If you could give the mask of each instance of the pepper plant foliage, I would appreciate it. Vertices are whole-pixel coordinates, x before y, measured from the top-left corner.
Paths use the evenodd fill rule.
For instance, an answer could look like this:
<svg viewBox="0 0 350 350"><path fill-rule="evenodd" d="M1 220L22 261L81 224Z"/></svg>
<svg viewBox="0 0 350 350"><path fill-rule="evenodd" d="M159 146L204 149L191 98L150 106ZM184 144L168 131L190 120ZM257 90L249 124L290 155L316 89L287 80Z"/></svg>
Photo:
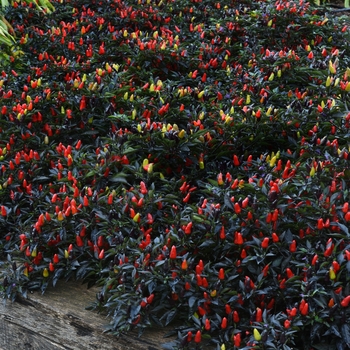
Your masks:
<svg viewBox="0 0 350 350"><path fill-rule="evenodd" d="M186 0L89 1L72 0L53 3L56 12L46 15L24 2L5 9L5 15L14 29L22 55L11 59L11 66L4 67L0 79L1 146L0 151L1 214L2 296L12 299L32 289L44 290L59 279L77 278L102 288L93 306L111 315L110 331L118 335L136 327L141 333L146 327L175 324L177 340L167 344L167 348L270 349L299 349L328 340L342 350L350 346L349 303L350 248L349 243L349 125L350 58L349 35L345 19L329 17L323 8L317 8L304 1L232 1Z"/></svg>

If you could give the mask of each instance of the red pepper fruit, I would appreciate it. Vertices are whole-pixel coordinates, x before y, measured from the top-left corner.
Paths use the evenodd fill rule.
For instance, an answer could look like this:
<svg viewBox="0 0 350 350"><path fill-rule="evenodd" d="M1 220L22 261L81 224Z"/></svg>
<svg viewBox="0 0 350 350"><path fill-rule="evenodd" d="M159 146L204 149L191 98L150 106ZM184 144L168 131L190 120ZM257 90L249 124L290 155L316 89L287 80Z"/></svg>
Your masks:
<svg viewBox="0 0 350 350"><path fill-rule="evenodd" d="M284 327L287 329L289 329L291 325L291 321L287 319L286 319L284 323Z"/></svg>
<svg viewBox="0 0 350 350"><path fill-rule="evenodd" d="M224 240L226 237L225 231L225 227L223 225L220 230L220 234L219 235L220 239Z"/></svg>
<svg viewBox="0 0 350 350"><path fill-rule="evenodd" d="M279 214L278 209L275 209L273 213L272 212L271 221L276 222L278 220L278 216Z"/></svg>
<svg viewBox="0 0 350 350"><path fill-rule="evenodd" d="M319 255L315 254L312 260L311 265L313 266L317 263L318 257L318 256Z"/></svg>
<svg viewBox="0 0 350 350"><path fill-rule="evenodd" d="M153 293L148 297L147 298L147 303L150 304L152 303L154 298L154 294Z"/></svg>
<svg viewBox="0 0 350 350"><path fill-rule="evenodd" d="M346 250L345 251L346 257L349 262L350 260L350 251Z"/></svg>
<svg viewBox="0 0 350 350"><path fill-rule="evenodd" d="M339 287L333 291L337 294L340 294L342 291L342 286Z"/></svg>
<svg viewBox="0 0 350 350"><path fill-rule="evenodd" d="M294 318L296 316L297 312L297 308L295 307L291 309L289 313L289 317Z"/></svg>
<svg viewBox="0 0 350 350"><path fill-rule="evenodd" d="M140 192L143 194L147 194L148 192L147 188L144 182L142 180L140 183Z"/></svg>
<svg viewBox="0 0 350 350"><path fill-rule="evenodd" d="M2 216L6 216L7 215L7 211L5 207L5 206L2 205L1 208L1 214Z"/></svg>
<svg viewBox="0 0 350 350"><path fill-rule="evenodd" d="M269 238L267 237L265 237L261 243L261 247L264 249L268 248L269 242Z"/></svg>
<svg viewBox="0 0 350 350"><path fill-rule="evenodd" d="M136 214L134 209L132 208L130 208L129 212L130 210L130 217L133 219L134 218Z"/></svg>
<svg viewBox="0 0 350 350"><path fill-rule="evenodd" d="M269 212L266 217L266 223L270 223L272 218L272 214Z"/></svg>
<svg viewBox="0 0 350 350"><path fill-rule="evenodd" d="M79 234L82 238L83 237L86 235L86 227L84 226L83 225Z"/></svg>
<svg viewBox="0 0 350 350"><path fill-rule="evenodd" d="M221 329L226 329L227 327L227 318L225 317L223 317L221 324Z"/></svg>
<svg viewBox="0 0 350 350"><path fill-rule="evenodd" d="M333 261L332 263L334 272L336 273L340 270L340 266L338 262L337 261Z"/></svg>
<svg viewBox="0 0 350 350"><path fill-rule="evenodd" d="M249 202L249 198L247 196L242 202L242 208L246 208L248 206Z"/></svg>
<svg viewBox="0 0 350 350"><path fill-rule="evenodd" d="M262 273L264 277L266 277L268 273L269 269L269 265L267 265L263 268Z"/></svg>
<svg viewBox="0 0 350 350"><path fill-rule="evenodd" d="M51 221L51 217L49 213L47 211L45 214L45 218L47 222L50 222Z"/></svg>
<svg viewBox="0 0 350 350"><path fill-rule="evenodd" d="M191 342L192 338L192 333L190 330L187 334L187 341L190 342Z"/></svg>
<svg viewBox="0 0 350 350"><path fill-rule="evenodd" d="M203 307L199 306L198 307L198 311L199 315L203 317L205 314L206 316L206 311Z"/></svg>
<svg viewBox="0 0 350 350"><path fill-rule="evenodd" d="M234 345L235 347L239 348L241 344L241 333L237 333L239 334L234 335L233 339Z"/></svg>
<svg viewBox="0 0 350 350"><path fill-rule="evenodd" d="M190 193L189 193L184 197L183 202L186 203L189 201L190 197Z"/></svg>
<svg viewBox="0 0 350 350"><path fill-rule="evenodd" d="M236 189L239 183L239 180L237 179L235 179L231 186L231 189Z"/></svg>
<svg viewBox="0 0 350 350"><path fill-rule="evenodd" d="M76 146L75 145L76 150L79 150L81 148L82 142L81 140L78 140Z"/></svg>
<svg viewBox="0 0 350 350"><path fill-rule="evenodd" d="M245 242L244 241L241 233L236 231L235 233L234 244L241 245Z"/></svg>
<svg viewBox="0 0 350 350"><path fill-rule="evenodd" d="M104 243L104 239L103 236L99 236L97 240L97 245L99 248L103 247Z"/></svg>
<svg viewBox="0 0 350 350"><path fill-rule="evenodd" d="M147 213L147 224L152 225L154 221L153 217L151 213Z"/></svg>
<svg viewBox="0 0 350 350"><path fill-rule="evenodd" d="M174 245L171 247L170 258L172 259L176 259L177 255L176 247Z"/></svg>
<svg viewBox="0 0 350 350"><path fill-rule="evenodd" d="M138 324L140 320L141 317L140 314L138 314L132 323L134 325Z"/></svg>
<svg viewBox="0 0 350 350"><path fill-rule="evenodd" d="M342 211L345 215L349 210L349 204L350 203L346 202L343 204Z"/></svg>
<svg viewBox="0 0 350 350"><path fill-rule="evenodd" d="M58 254L54 254L53 261L55 264L59 263L60 260Z"/></svg>
<svg viewBox="0 0 350 350"><path fill-rule="evenodd" d="M238 323L240 319L239 316L238 312L235 310L233 313L233 321L236 323Z"/></svg>
<svg viewBox="0 0 350 350"><path fill-rule="evenodd" d="M31 253L30 248L31 247L27 246L26 251L25 253L27 257L31 256Z"/></svg>
<svg viewBox="0 0 350 350"><path fill-rule="evenodd" d="M256 310L256 322L262 322L262 309L258 307Z"/></svg>
<svg viewBox="0 0 350 350"><path fill-rule="evenodd" d="M76 243L78 247L82 247L84 244L83 240L82 239L78 234L76 237Z"/></svg>
<svg viewBox="0 0 350 350"><path fill-rule="evenodd" d="M69 217L71 213L71 207L69 206L66 210L64 214L65 217Z"/></svg>
<svg viewBox="0 0 350 350"><path fill-rule="evenodd" d="M73 193L74 198L77 198L79 195L79 189L80 188L76 187L74 189L74 195Z"/></svg>
<svg viewBox="0 0 350 350"><path fill-rule="evenodd" d="M274 243L276 243L280 240L279 239L278 235L274 232L272 234L272 239Z"/></svg>
<svg viewBox="0 0 350 350"><path fill-rule="evenodd" d="M290 252L295 252L296 250L296 242L297 241L293 240L290 245L289 248Z"/></svg>
<svg viewBox="0 0 350 350"><path fill-rule="evenodd" d="M304 301L304 303L300 305L300 313L304 316L306 316L307 315L309 311L309 307L308 303Z"/></svg>
<svg viewBox="0 0 350 350"><path fill-rule="evenodd" d="M234 205L234 210L236 214L240 214L241 212L241 208L238 202L237 201Z"/></svg>
<svg viewBox="0 0 350 350"><path fill-rule="evenodd" d="M102 249L99 254L98 257L100 260L104 259L104 254L105 256L104 252L105 254L104 249Z"/></svg>
<svg viewBox="0 0 350 350"><path fill-rule="evenodd" d="M186 225L185 230L185 234L190 234L192 230L193 223L191 222L190 222Z"/></svg>
<svg viewBox="0 0 350 350"><path fill-rule="evenodd" d="M317 228L318 230L322 230L324 227L323 219L321 217L319 220L318 218L317 224Z"/></svg>
<svg viewBox="0 0 350 350"><path fill-rule="evenodd" d="M185 180L179 189L180 191L184 193L188 190L189 186Z"/></svg>
<svg viewBox="0 0 350 350"><path fill-rule="evenodd" d="M272 298L267 305L267 309L270 310L274 307L275 301L275 300L276 299Z"/></svg>
<svg viewBox="0 0 350 350"><path fill-rule="evenodd" d="M350 295L347 296L342 300L340 304L341 304L342 307L347 307L349 305L350 301Z"/></svg>
<svg viewBox="0 0 350 350"><path fill-rule="evenodd" d="M325 257L329 257L332 253L333 252L334 244L329 244L331 245L327 245L327 247L325 251L324 250L324 255Z"/></svg>
<svg viewBox="0 0 350 350"><path fill-rule="evenodd" d="M201 332L199 329L196 333L195 337L194 339L195 343L200 343L201 341Z"/></svg>
<svg viewBox="0 0 350 350"><path fill-rule="evenodd" d="M49 264L49 271L52 272L55 270L54 264L51 262Z"/></svg>
<svg viewBox="0 0 350 350"><path fill-rule="evenodd" d="M292 269L288 268L286 269L286 273L288 277L288 278L292 278L294 275L294 273L290 270Z"/></svg>
<svg viewBox="0 0 350 350"><path fill-rule="evenodd" d="M85 195L83 199L83 206L85 206L85 207L89 206L89 201L86 195Z"/></svg>

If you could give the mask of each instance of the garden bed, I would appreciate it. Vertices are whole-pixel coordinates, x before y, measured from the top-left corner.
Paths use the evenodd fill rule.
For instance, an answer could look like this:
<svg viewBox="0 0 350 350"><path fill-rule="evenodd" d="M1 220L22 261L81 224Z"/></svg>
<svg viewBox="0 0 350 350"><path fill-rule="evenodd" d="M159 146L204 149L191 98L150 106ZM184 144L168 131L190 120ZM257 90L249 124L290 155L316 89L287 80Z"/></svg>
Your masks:
<svg viewBox="0 0 350 350"><path fill-rule="evenodd" d="M0 278L0 296L23 303L8 304L2 317L5 349L23 346L42 348L42 342L67 348L114 346L144 348L152 333L147 333L141 342L123 335L130 331L181 325L168 349L243 349L324 350L320 342L336 344L338 350L350 349L350 200L350 145L350 36L348 16L333 16L328 9L300 0L233 1L187 0L90 1L53 1L55 13L44 13L25 3L17 3L3 11L16 35L16 45L2 52L4 64L0 79L0 254L6 272ZM111 315L110 331L120 336L115 341L102 334L102 328L109 320L94 313L78 314L89 303ZM71 290L75 284L63 285L60 280L78 280L101 287L98 291ZM163 342L156 336L149 346Z"/></svg>

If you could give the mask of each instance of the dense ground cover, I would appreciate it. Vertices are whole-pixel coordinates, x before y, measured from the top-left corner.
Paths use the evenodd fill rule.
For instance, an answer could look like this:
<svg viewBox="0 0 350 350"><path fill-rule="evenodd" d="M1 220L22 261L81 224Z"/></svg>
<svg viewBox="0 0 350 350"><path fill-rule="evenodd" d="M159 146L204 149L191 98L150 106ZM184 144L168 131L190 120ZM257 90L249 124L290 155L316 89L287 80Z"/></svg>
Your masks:
<svg viewBox="0 0 350 350"><path fill-rule="evenodd" d="M1 217L0 250L3 260L2 295L11 299L32 289L44 289L61 278L77 278L102 287L94 306L105 310L113 317L109 329L117 334L136 327L141 332L149 325L167 325L176 320L178 342L169 344L168 348L199 348L210 343L209 348L228 349L302 349L326 340L341 350L350 346L349 295L350 248L349 243L349 125L350 58L349 33L345 18L335 18L303 1L154 1L77 1L54 2L56 12L46 15L22 2L5 10L5 16L13 26L20 50L9 52L10 64L3 64L0 82L0 184Z"/></svg>

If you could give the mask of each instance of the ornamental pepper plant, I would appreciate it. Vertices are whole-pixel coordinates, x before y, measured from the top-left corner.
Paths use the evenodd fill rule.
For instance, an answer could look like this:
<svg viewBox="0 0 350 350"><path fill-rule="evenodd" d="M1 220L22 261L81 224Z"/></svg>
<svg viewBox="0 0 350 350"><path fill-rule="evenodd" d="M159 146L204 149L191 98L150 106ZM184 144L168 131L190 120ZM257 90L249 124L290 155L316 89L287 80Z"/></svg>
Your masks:
<svg viewBox="0 0 350 350"><path fill-rule="evenodd" d="M334 16L324 7L318 7L303 0L230 1L184 0L123 0L100 1L63 0L52 2L55 12L45 14L34 6L20 1L4 9L4 15L13 29L16 43L8 62L3 61L0 76L0 217L1 295L10 299L34 289L44 290L61 279L80 279L89 286L98 284L100 291L91 308L105 311L110 317L109 331L117 336L135 328L141 333L148 327L170 326L176 339L164 345L167 349L307 349L322 342L346 350L350 345L350 243L349 234L350 210L349 127L350 55L348 17Z"/></svg>

